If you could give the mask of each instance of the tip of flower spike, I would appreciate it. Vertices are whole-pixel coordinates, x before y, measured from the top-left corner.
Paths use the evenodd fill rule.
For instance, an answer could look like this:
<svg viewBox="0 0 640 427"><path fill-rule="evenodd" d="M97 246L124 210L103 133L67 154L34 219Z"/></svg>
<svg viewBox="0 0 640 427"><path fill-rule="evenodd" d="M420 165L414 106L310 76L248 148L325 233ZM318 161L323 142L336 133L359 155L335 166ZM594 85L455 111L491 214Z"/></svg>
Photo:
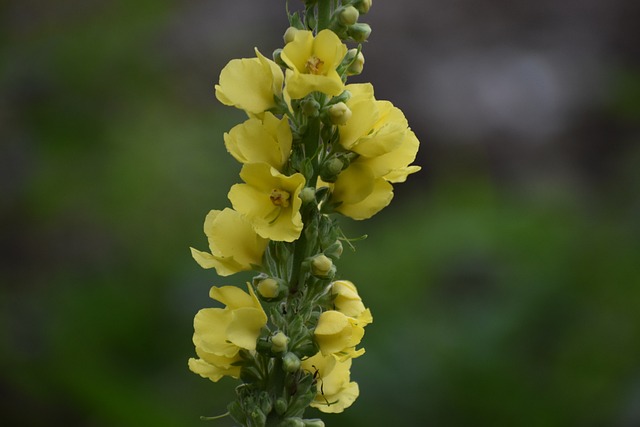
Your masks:
<svg viewBox="0 0 640 427"><path fill-rule="evenodd" d="M368 13L372 5L372 0L359 0L354 3L355 6L361 14L365 14Z"/></svg>

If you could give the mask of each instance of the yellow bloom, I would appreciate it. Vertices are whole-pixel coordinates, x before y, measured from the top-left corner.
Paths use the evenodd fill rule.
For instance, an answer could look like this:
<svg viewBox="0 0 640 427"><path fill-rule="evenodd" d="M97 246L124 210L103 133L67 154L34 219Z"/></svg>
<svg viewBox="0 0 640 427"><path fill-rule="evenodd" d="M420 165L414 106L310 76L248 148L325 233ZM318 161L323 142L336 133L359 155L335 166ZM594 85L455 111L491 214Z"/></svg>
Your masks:
<svg viewBox="0 0 640 427"><path fill-rule="evenodd" d="M359 344L364 335L364 328L365 324L338 311L332 310L328 310L321 314L314 332L315 338L320 348L320 352L324 355L334 354L341 359L352 358L358 357L364 353L364 349L355 350L355 346Z"/></svg>
<svg viewBox="0 0 640 427"><path fill-rule="evenodd" d="M199 310L194 319L194 329L193 342L199 359L191 358L188 363L190 370L215 382L225 375L239 378L240 367L232 365L240 360L239 351L243 349L254 351L261 328L266 325L267 317L251 287L248 284L249 294L234 286L212 287L210 291L211 298L225 304L226 308L210 308Z"/></svg>
<svg viewBox="0 0 640 427"><path fill-rule="evenodd" d="M389 102L374 100L373 87L369 84L356 84L345 87L352 95L347 104L353 114L346 124L339 127L340 143L344 148L360 155L337 178L333 186L333 200L342 202L336 210L345 215L358 220L371 217L389 204L393 196L393 188L390 183L404 182L409 174L419 171L421 167L409 164L415 159L418 149L419 143L414 133L409 129L407 121L403 113Z"/></svg>
<svg viewBox="0 0 640 427"><path fill-rule="evenodd" d="M301 368L316 375L317 392L316 396L310 405L325 413L340 413L353 404L353 403L359 395L359 388L357 383L350 381L350 369L352 360L348 359L341 361L330 355L324 357L320 352L314 356L301 362Z"/></svg>
<svg viewBox="0 0 640 427"><path fill-rule="evenodd" d="M297 31L292 42L285 45L281 54L282 60L291 68L286 71L286 85L285 90L292 99L299 99L314 91L318 91L332 96L339 95L344 89L344 85L336 70L342 61L347 51L346 47L341 41L336 34L329 30L321 30L314 39L312 31Z"/></svg>
<svg viewBox="0 0 640 427"><path fill-rule="evenodd" d="M237 212L226 207L223 211L213 210L207 214L204 224L204 231L207 236L211 253L203 252L190 248L193 257L199 265L206 269L215 268L217 273L221 276L228 276L240 271L251 270L253 265L260 265L268 240L261 237L255 233L250 223Z"/></svg>
<svg viewBox="0 0 640 427"><path fill-rule="evenodd" d="M265 112L263 119L251 118L243 123L232 128L229 133L224 133L224 139L227 150L241 163L256 163L263 162L281 171L291 152L292 134L287 118L279 119L269 112Z"/></svg>
<svg viewBox="0 0 640 427"><path fill-rule="evenodd" d="M216 96L219 101L226 105L242 109L251 114L260 114L276 105L274 97L282 95L283 74L281 68L274 62L266 58L256 49L257 58L234 59L225 66L220 74L219 85L215 85Z"/></svg>
<svg viewBox="0 0 640 427"><path fill-rule="evenodd" d="M262 237L273 240L290 242L295 240L300 236L303 226L300 210L302 202L299 195L305 184L305 177L299 173L289 176L285 176L269 165L264 163L248 163L243 166L240 175L246 184L236 184L232 186L228 196L234 208L244 216L252 225L255 231Z"/></svg>
<svg viewBox="0 0 640 427"><path fill-rule="evenodd" d="M364 325L372 323L373 319L371 315L370 310L365 307L359 295L355 286L351 281L345 280L339 280L331 283L331 294L334 295L334 299L333 303L337 311L338 311L349 317L356 319L360 324Z"/></svg>

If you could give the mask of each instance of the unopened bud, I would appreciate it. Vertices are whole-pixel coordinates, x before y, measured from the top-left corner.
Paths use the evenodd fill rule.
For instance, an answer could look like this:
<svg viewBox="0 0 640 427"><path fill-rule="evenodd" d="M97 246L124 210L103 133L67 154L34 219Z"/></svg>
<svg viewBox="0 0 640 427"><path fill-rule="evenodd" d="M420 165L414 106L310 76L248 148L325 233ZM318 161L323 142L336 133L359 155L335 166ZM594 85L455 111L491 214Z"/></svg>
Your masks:
<svg viewBox="0 0 640 427"><path fill-rule="evenodd" d="M363 54L355 49L351 49L356 51L357 53L354 60L351 64L347 70L347 75L358 75L362 73L364 66L365 59Z"/></svg>
<svg viewBox="0 0 640 427"><path fill-rule="evenodd" d="M261 411L265 414L269 414L272 411L273 407L273 402L268 392L264 391L262 391L259 396L258 399Z"/></svg>
<svg viewBox="0 0 640 427"><path fill-rule="evenodd" d="M352 113L348 106L343 102L338 102L330 107L328 111L330 120L332 124L337 125L342 125L346 124L351 117Z"/></svg>
<svg viewBox="0 0 640 427"><path fill-rule="evenodd" d="M342 243L338 240L335 241L337 242L335 242L328 247L324 252L324 254L331 258L334 258L339 259L343 252L343 247Z"/></svg>
<svg viewBox="0 0 640 427"><path fill-rule="evenodd" d="M335 157L329 159L323 163L320 172L320 176L323 181L328 182L335 182L339 173L341 172L344 167L343 161Z"/></svg>
<svg viewBox="0 0 640 427"><path fill-rule="evenodd" d="M305 427L325 427L325 423L320 419L305 419L304 422Z"/></svg>
<svg viewBox="0 0 640 427"><path fill-rule="evenodd" d="M309 117L317 117L319 114L320 109L320 105L316 100L312 99L306 99L302 101L301 102L301 107L304 114Z"/></svg>
<svg viewBox="0 0 640 427"><path fill-rule="evenodd" d="M291 417L285 419L278 424L278 427L305 427L304 421L301 418L297 417Z"/></svg>
<svg viewBox="0 0 640 427"><path fill-rule="evenodd" d="M273 335L271 339L273 345L272 346L272 351L277 353L286 351L289 338L282 332L280 331Z"/></svg>
<svg viewBox="0 0 640 427"><path fill-rule="evenodd" d="M351 26L350 26L348 30L348 34L354 41L359 42L363 42L367 40L371 32L371 28L368 24L364 23L357 23Z"/></svg>
<svg viewBox="0 0 640 427"><path fill-rule="evenodd" d="M298 371L300 368L301 363L299 357L295 354L291 352L287 352L283 357L283 367L286 372L292 373Z"/></svg>
<svg viewBox="0 0 640 427"><path fill-rule="evenodd" d="M279 415L283 415L287 410L288 406L287 401L286 399L282 397L278 397L275 402L274 406L276 411Z"/></svg>
<svg viewBox="0 0 640 427"><path fill-rule="evenodd" d="M330 273L334 267L332 260L323 254L319 254L314 256L311 262L311 270L314 275L321 277L327 277Z"/></svg>
<svg viewBox="0 0 640 427"><path fill-rule="evenodd" d="M293 27L289 27L285 32L283 36L283 37L285 44L287 44L293 41L295 37L295 36L299 30L297 28Z"/></svg>
<svg viewBox="0 0 640 427"><path fill-rule="evenodd" d="M315 201L315 194L316 192L314 188L310 187L306 187L300 192L299 196L303 203L304 204L310 203L314 201Z"/></svg>
<svg viewBox="0 0 640 427"><path fill-rule="evenodd" d="M286 63L283 61L281 56L283 50L280 48L279 48L275 50L274 51L272 55L273 61L277 64L282 67L287 67Z"/></svg>
<svg viewBox="0 0 640 427"><path fill-rule="evenodd" d="M250 416L256 425L264 425L266 422L266 416L262 410L258 408L256 408L251 412Z"/></svg>
<svg viewBox="0 0 640 427"><path fill-rule="evenodd" d="M277 297L279 290L279 284L275 279L271 278L267 278L260 281L257 286L257 290L262 297L269 299Z"/></svg>
<svg viewBox="0 0 640 427"><path fill-rule="evenodd" d="M338 19L340 23L346 26L350 26L356 23L359 17L359 12L355 7L351 6L347 6L340 11L338 15Z"/></svg>
<svg viewBox="0 0 640 427"><path fill-rule="evenodd" d="M356 3L357 8L360 13L365 14L369 11L372 5L372 0L361 0Z"/></svg>

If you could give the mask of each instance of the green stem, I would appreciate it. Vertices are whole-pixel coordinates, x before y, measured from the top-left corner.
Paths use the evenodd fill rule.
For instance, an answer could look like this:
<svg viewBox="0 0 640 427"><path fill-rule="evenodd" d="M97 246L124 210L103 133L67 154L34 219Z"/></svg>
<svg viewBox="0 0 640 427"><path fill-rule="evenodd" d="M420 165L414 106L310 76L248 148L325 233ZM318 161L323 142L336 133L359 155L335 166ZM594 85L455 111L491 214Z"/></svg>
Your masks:
<svg viewBox="0 0 640 427"><path fill-rule="evenodd" d="M330 20L331 16L331 0L318 0L318 18L316 31L318 32L329 27Z"/></svg>

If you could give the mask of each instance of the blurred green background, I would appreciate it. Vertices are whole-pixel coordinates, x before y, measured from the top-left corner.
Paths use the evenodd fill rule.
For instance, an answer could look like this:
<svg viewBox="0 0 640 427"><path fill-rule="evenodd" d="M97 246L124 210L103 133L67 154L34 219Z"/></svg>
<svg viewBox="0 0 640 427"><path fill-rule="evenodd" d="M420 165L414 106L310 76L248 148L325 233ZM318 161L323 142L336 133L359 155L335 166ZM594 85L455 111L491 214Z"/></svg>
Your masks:
<svg viewBox="0 0 640 427"><path fill-rule="evenodd" d="M353 363L352 376L361 386L361 397L344 414L323 416L329 426L431 425L436 426L639 426L640 420L640 66L637 48L639 3L633 0L453 1L378 0L363 21L373 26L363 75L353 81L372 81L379 99L388 99L404 110L422 145L417 162L424 170L397 187L394 203L368 222L342 221L347 234L371 236L342 258L340 275L355 282L375 318L365 337L366 355ZM237 383L229 379L214 384L187 371L187 359L193 356L192 320L197 310L207 306L210 285L243 284L244 275L223 279L196 266L187 247L206 248L202 225L206 212L230 205L225 197L240 168L225 151L221 134L242 120L242 113L218 104L211 90L222 67L232 58L252 57L254 45L267 55L280 45L286 22L283 1L52 1L23 0L0 4L0 411L3 426L202 426L199 416L223 413ZM209 425L232 425L228 418Z"/></svg>

